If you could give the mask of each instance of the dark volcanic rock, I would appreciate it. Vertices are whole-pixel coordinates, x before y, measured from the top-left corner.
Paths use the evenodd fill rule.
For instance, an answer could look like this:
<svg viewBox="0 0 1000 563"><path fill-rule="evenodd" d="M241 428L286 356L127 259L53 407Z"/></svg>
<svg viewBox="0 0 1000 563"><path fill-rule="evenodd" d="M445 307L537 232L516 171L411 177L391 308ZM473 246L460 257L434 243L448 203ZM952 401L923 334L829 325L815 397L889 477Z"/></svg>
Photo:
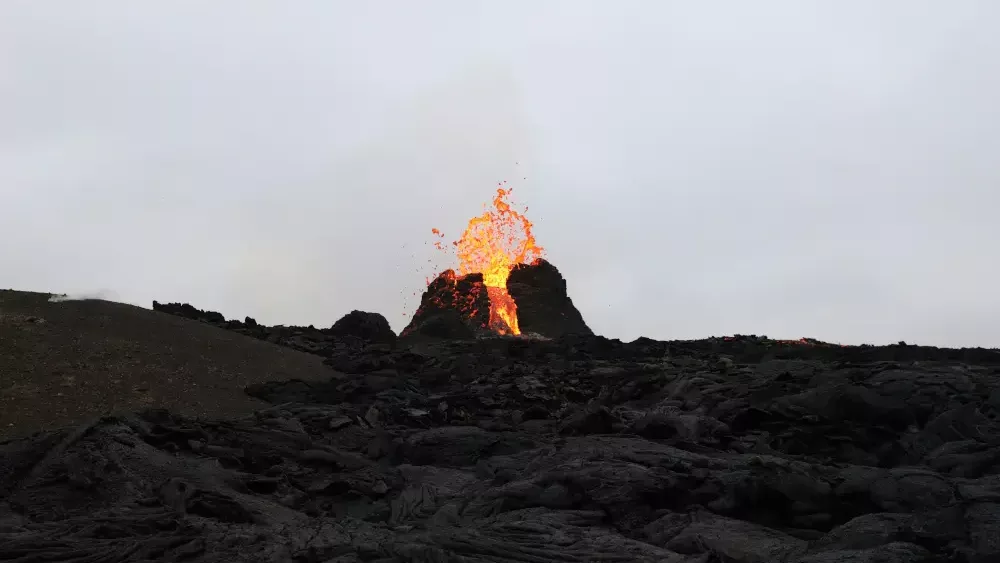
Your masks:
<svg viewBox="0 0 1000 563"><path fill-rule="evenodd" d="M318 329L313 326L263 326L251 317L246 317L244 321L228 320L220 313L198 309L189 304L173 303L164 304L154 301L153 310L199 321L255 338L304 352L316 354L328 357L371 344L392 345L397 339L384 315L354 310L341 318L330 329Z"/></svg>
<svg viewBox="0 0 1000 563"><path fill-rule="evenodd" d="M409 340L420 337L458 339L492 335L490 328L490 299L481 274L471 274L458 278L453 270L447 270L432 282L422 296L421 303L409 325L402 331L401 336ZM539 259L530 264L521 264L513 268L507 283L507 291L514 299L517 309L518 324L522 334L532 334L555 339L568 334L593 335L568 295L565 281L556 268L547 261Z"/></svg>
<svg viewBox="0 0 1000 563"><path fill-rule="evenodd" d="M194 320L197 320L211 324L222 324L226 322L225 318L222 314L217 312L198 309L189 304L173 303L162 304L154 300L152 306L153 310Z"/></svg>
<svg viewBox="0 0 1000 563"><path fill-rule="evenodd" d="M449 269L440 274L428 287L423 294L418 308L410 322L399 335L410 341L423 338L440 339L461 339L490 334L489 323L490 304L488 291L483 282L483 274L475 273L459 277L454 271Z"/></svg>
<svg viewBox="0 0 1000 563"><path fill-rule="evenodd" d="M552 338L560 337L566 334L577 334L588 335L593 334L574 305L567 292L566 282L555 266L541 258L530 264L519 264L513 268L507 282L507 289L517 305L519 327L523 333L533 333Z"/></svg>
<svg viewBox="0 0 1000 563"><path fill-rule="evenodd" d="M473 329L465 316L457 310L453 309L442 308L437 310L432 314L428 314L418 322L409 324L410 332L404 330L401 336L405 336L411 341L415 338L421 337L435 339L460 340L475 338L481 332Z"/></svg>
<svg viewBox="0 0 1000 563"><path fill-rule="evenodd" d="M385 317L380 314L354 310L337 321L328 332L335 336L356 338L363 341L375 343L390 344L395 341L396 336Z"/></svg>
<svg viewBox="0 0 1000 563"><path fill-rule="evenodd" d="M789 343L754 336L684 342L618 341L577 334L555 339L482 338L459 341L424 341L414 348L377 346L331 348L329 360L342 370L327 382L276 381L247 390L275 405L239 421L195 420L160 411L105 418L85 426L0 444L0 561L378 562L514 562L827 563L837 562L986 563L1000 560L1000 351L947 350L925 347L843 347L813 342Z"/></svg>

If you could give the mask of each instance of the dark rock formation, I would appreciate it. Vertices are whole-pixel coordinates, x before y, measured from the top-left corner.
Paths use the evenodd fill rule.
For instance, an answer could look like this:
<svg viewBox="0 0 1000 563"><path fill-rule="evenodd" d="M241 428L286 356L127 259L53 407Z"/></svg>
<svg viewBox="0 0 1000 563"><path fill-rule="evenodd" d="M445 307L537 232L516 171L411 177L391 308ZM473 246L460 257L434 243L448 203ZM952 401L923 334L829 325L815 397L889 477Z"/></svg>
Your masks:
<svg viewBox="0 0 1000 563"><path fill-rule="evenodd" d="M222 314L217 312L198 309L191 305L186 303L172 303L162 304L154 300L152 306L153 310L181 317L213 324L221 325L226 323L226 319ZM253 321L248 316L248 321ZM256 325L255 320L252 324Z"/></svg>
<svg viewBox="0 0 1000 563"><path fill-rule="evenodd" d="M431 282L421 297L421 302L410 322L401 332L400 336L410 341L429 338L463 339L490 334L489 323L490 304L488 291L483 282L483 274L475 273L459 277L453 270L446 270Z"/></svg>
<svg viewBox="0 0 1000 563"><path fill-rule="evenodd" d="M576 334L589 335L593 334L574 305L567 292L566 282L555 266L541 258L530 264L519 264L513 268L507 282L508 293L513 297L517 306L519 326L523 333L533 333L552 338L560 337L566 334Z"/></svg>
<svg viewBox="0 0 1000 563"><path fill-rule="evenodd" d="M240 421L188 420L160 410L104 419L82 427L0 444L0 561L378 562L782 562L791 563L884 562L986 563L1000 560L1000 351L948 350L917 346L843 347L810 341L792 343L751 336L686 342L622 341L570 334L553 340L497 338L424 342L417 348L371 346L328 350L329 360L344 368L328 382L276 381L247 391L276 405Z"/></svg>
<svg viewBox="0 0 1000 563"><path fill-rule="evenodd" d="M346 349L353 349L371 344L388 345L394 344L396 337L384 315L354 310L341 318L330 329L318 329L311 325L307 327L293 326L267 326L259 324L255 319L247 316L243 322L226 319L221 313L198 309L189 304L173 303L165 304L153 301L153 310L199 321L242 334L305 352L326 356L330 356Z"/></svg>
<svg viewBox="0 0 1000 563"><path fill-rule="evenodd" d="M457 278L454 271L448 269L432 282L424 293L419 307L408 326L402 331L401 336L410 339L423 337L452 339L494 335L490 328L490 299L481 274L471 274ZM513 268L507 283L507 290L516 303L519 328L523 334L531 334L551 338L557 338L567 334L593 335L568 295L565 281L554 265L540 259L531 264L522 264Z"/></svg>
<svg viewBox="0 0 1000 563"><path fill-rule="evenodd" d="M336 337L349 338L355 338L365 342L384 344L391 344L395 342L396 335L392 330L386 318L380 314L354 310L337 321L328 332Z"/></svg>
<svg viewBox="0 0 1000 563"><path fill-rule="evenodd" d="M474 338L485 333L480 324L474 330L468 318L457 309L443 308L436 308L430 313L421 315L417 322L412 321L401 334L401 338L405 338L408 343L420 339L433 339L462 340Z"/></svg>

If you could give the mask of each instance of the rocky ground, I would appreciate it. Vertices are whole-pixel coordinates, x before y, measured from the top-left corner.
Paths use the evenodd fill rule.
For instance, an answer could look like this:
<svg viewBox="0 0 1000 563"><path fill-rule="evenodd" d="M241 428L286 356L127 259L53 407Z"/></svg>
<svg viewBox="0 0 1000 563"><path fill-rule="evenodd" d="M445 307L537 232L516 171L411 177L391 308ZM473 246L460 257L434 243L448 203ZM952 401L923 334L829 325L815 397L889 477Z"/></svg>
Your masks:
<svg viewBox="0 0 1000 563"><path fill-rule="evenodd" d="M162 409L107 416L80 426L0 443L0 561L96 563L130 561L353 563L675 562L696 563L995 563L1000 560L1000 350L953 350L905 345L840 347L810 340L783 343L754 335L669 343L643 339L628 344L592 335L565 294L565 281L544 262L521 272L510 285L531 337L482 337L481 323L444 306L450 287L483 285L474 277L431 284L415 320L399 339L380 315L354 311L329 328L261 326L250 318L238 322L183 304L153 304L156 310L322 356L331 377L253 383L244 392L272 406L241 419L189 418Z"/></svg>
<svg viewBox="0 0 1000 563"><path fill-rule="evenodd" d="M159 411L102 419L81 427L0 444L0 561L542 562L551 561L766 562L985 562L1000 561L1000 353L984 350L946 350L908 346L850 348L777 342L755 337L669 343L643 340L627 344L594 336L569 336L558 339L493 338L400 345L391 343L347 346L326 353L337 374L327 382L282 381L252 386L247 391L275 406L236 421L192 420Z"/></svg>

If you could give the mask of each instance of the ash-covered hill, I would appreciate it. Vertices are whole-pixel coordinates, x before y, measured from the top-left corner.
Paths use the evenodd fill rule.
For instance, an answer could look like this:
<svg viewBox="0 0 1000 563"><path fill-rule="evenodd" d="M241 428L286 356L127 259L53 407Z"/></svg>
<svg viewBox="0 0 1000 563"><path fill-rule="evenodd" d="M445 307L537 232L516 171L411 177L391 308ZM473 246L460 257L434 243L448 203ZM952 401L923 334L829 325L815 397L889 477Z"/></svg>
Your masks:
<svg viewBox="0 0 1000 563"><path fill-rule="evenodd" d="M280 380L250 385L245 392L273 405L241 419L186 418L161 409L111 417L73 428L0 444L0 561L387 562L794 562L799 563L1000 562L1000 353L992 350L948 350L917 346L842 347L813 342L781 342L750 336L683 342L620 342L582 333L549 338L390 339L378 315L356 313L338 329L266 328L251 322L232 323L191 307L158 305L167 310L324 356L333 376L324 380Z"/></svg>
<svg viewBox="0 0 1000 563"><path fill-rule="evenodd" d="M37 430L82 423L107 412L131 412L149 406L162 406L189 415L233 416L250 413L267 405L242 393L245 385L276 379L325 379L329 371L318 357L213 328L200 323L125 304L98 300L50 302L51 294L0 290L0 439L23 436Z"/></svg>

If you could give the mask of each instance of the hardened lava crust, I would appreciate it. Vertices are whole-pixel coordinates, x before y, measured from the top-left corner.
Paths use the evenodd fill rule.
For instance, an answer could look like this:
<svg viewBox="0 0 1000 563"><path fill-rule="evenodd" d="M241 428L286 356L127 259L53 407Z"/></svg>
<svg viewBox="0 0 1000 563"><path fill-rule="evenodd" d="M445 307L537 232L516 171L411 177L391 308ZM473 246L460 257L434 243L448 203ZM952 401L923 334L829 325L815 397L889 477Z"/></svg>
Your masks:
<svg viewBox="0 0 1000 563"><path fill-rule="evenodd" d="M986 563L1000 560L1000 351L916 346L842 346L810 340L780 341L756 335L673 342L642 339L626 343L581 331L582 318L554 323L552 299L528 307L515 270L507 287L525 315L519 337L476 333L453 308L453 325L421 338L396 338L381 315L356 311L331 328L262 326L250 319L234 322L184 304L156 304L157 311L129 312L137 323L161 323L156 337L174 343L171 353L200 354L207 365L221 366L228 347L276 359L240 389L211 382L217 370L200 371L204 392L238 395L263 406L247 414L185 413L168 405L121 411L0 443L0 561L379 562L592 562ZM72 305L107 320L93 325L40 307L10 314L20 331L72 320L75 328L114 334L119 305L95 302ZM72 344L82 366L104 361L88 343L113 341L109 335ZM185 351L172 331L186 332L212 343ZM68 362L59 367L67 377L79 368Z"/></svg>

